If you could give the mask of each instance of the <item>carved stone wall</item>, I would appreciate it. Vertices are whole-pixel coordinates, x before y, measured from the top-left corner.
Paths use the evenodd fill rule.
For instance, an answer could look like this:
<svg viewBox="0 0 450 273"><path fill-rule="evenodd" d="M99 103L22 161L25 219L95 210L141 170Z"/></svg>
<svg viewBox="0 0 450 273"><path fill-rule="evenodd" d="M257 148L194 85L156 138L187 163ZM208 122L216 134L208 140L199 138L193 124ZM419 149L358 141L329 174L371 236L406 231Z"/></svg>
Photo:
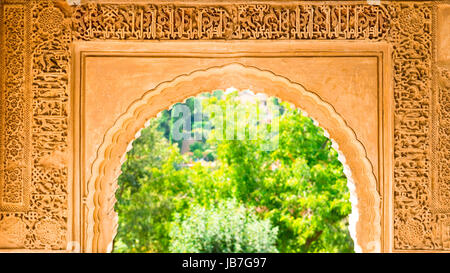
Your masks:
<svg viewBox="0 0 450 273"><path fill-rule="evenodd" d="M71 36L70 31L70 19L65 19L60 10L54 8L53 4L42 1L4 1L1 6L2 18L2 70L1 137L0 156L1 160L0 175L0 248L35 249L65 249L68 213L67 166L64 162L56 163L58 153L65 153L68 141L68 122L69 116L67 111L69 92L68 86Z"/></svg>
<svg viewBox="0 0 450 273"><path fill-rule="evenodd" d="M391 199L392 206L385 222L392 222L392 238L384 238L389 251L435 251L450 250L450 126L449 69L436 64L436 13L439 3L434 1L388 1L378 5L370 5L363 1L333 2L284 2L276 3L206 1L196 4L174 4L164 1L152 4L147 1L119 1L127 4L112 4L101 1L85 1L79 6L69 7L64 1L36 0L3 0L1 7L1 39L0 168L0 249L31 249L64 250L72 237L74 226L71 219L75 209L72 205L71 157L73 152L70 148L71 100L71 44L78 41L178 40L359 40L390 43L392 49L392 67L388 67L393 74L394 134L393 177L391 195L381 196Z"/></svg>
<svg viewBox="0 0 450 273"><path fill-rule="evenodd" d="M450 249L450 172L450 85L450 72L449 67L440 66L435 69L436 76L435 87L435 100L436 108L434 113L435 127L433 132L435 141L434 146L435 171L433 179L433 199L432 207L437 219L435 223L437 236L441 235L442 248L447 250Z"/></svg>

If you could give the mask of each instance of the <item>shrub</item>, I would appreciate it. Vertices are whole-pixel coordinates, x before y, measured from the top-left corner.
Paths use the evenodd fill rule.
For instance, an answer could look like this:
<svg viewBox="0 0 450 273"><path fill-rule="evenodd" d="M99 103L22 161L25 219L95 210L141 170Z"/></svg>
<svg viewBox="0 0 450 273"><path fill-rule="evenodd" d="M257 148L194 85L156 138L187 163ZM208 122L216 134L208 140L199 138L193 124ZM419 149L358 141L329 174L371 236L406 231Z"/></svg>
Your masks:
<svg viewBox="0 0 450 273"><path fill-rule="evenodd" d="M207 208L196 205L190 209L190 214L183 219L181 215L177 214L173 223L170 235L171 239L171 247L171 252L219 253L244 253L267 252L278 252L275 246L276 242L278 229L272 226L269 220L262 220L258 219L254 211L238 204L235 200L227 200L220 202L211 208Z"/></svg>

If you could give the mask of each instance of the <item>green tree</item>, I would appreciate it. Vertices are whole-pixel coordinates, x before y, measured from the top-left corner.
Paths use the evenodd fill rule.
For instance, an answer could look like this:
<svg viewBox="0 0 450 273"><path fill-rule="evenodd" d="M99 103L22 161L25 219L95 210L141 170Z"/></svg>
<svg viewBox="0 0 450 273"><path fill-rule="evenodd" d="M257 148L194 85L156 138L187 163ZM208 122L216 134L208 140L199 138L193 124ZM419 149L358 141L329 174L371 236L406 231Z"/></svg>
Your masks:
<svg viewBox="0 0 450 273"><path fill-rule="evenodd" d="M205 113L208 106L218 107L227 115L227 109L243 109L244 117L228 116L224 119L212 112L196 129L210 127L208 141L193 145L199 157L210 154L211 166L204 166L198 163L193 166L185 164L194 160L187 155L180 156L178 147L170 145L161 128L170 128L170 119L163 115L153 121L148 129L142 130L142 136L133 143L133 148L128 154L119 181L116 210L119 214L119 231L115 241L115 251L128 252L160 251L187 251L188 243L183 246L184 240L197 242L207 240L200 245L206 246L197 251L207 251L206 245L212 238L195 236L188 230L195 230L194 220L202 221L198 225L204 225L209 221L205 215L219 215L218 206L227 200L234 199L236 207L243 207L250 211L254 222L267 221L277 230L275 248L281 252L353 252L353 244L348 231L348 215L352 211L342 165L337 158L337 153L331 146L330 140L323 135L323 130L315 125L311 119L303 116L299 110L274 98L266 101L264 105L281 107L279 113L272 115L271 119L278 123L278 135L270 134L277 129L267 122L247 123L246 119L256 110L257 115L262 115L261 103L244 103L238 100L238 93L224 95L220 93L205 97L203 101ZM225 138L227 125L245 129L245 139L237 140L237 129L233 134L235 140ZM265 234L270 237L275 234L271 228L265 228ZM269 144L274 145L272 149L263 149ZM257 133L255 137L250 137L255 129ZM258 251L252 247L244 251ZM220 248L226 251L233 248Z"/></svg>
<svg viewBox="0 0 450 273"><path fill-rule="evenodd" d="M122 166L122 174L118 180L119 188L116 195L117 201L115 208L119 215L118 233L115 239L115 252L158 252L167 250L169 243L169 228L176 205L182 202L183 197L180 193L187 190L187 176L185 171L178 166L183 163L177 147L169 145L167 140L162 136L162 132L157 130L158 122L154 119L148 128L142 130L142 134L133 144L133 148L128 152L126 161Z"/></svg>
<svg viewBox="0 0 450 273"><path fill-rule="evenodd" d="M300 111L285 103L280 104L276 101L268 101L282 107L279 115L272 118L278 119L279 129L278 136L272 137L268 134L272 131L269 124L260 123L256 125L259 136L253 140L247 138L243 140L228 140L213 130L209 141L212 146L216 147L222 175L229 180L235 197L244 204L256 207L262 218L271 219L273 225L279 228L277 246L280 252L353 252L353 244L348 231L348 216L351 211L351 206L342 164L337 160L337 153L331 146L331 142L324 135L322 129L314 125L311 119L302 115ZM231 93L222 102L214 99L204 102L221 106L223 111L243 106L237 99L237 93ZM260 148L268 141L279 141L275 150L264 150ZM213 128L227 127L224 120L212 117ZM252 124L237 120L237 127L247 127L248 133ZM255 106L250 104L247 108Z"/></svg>
<svg viewBox="0 0 450 273"><path fill-rule="evenodd" d="M276 246L277 228L272 226L269 220L260 220L253 211L237 203L236 200L224 200L209 208L206 208L200 205L195 205L190 209L190 213L186 215L177 214L170 235L172 240L170 250L174 252L218 253L231 253L277 252Z"/></svg>

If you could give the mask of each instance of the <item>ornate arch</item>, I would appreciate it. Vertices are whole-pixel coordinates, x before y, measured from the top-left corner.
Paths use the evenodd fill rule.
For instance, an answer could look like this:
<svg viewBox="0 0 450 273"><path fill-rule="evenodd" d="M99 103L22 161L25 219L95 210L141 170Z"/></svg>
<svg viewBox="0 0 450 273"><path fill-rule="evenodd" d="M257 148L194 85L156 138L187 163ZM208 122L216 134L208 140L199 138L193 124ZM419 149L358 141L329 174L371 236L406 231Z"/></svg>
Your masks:
<svg viewBox="0 0 450 273"><path fill-rule="evenodd" d="M339 159L343 163L351 194L352 210L350 229L357 251L372 252L381 252L380 198L376 188L376 179L372 170L372 166L367 157L365 149L358 140L354 132L330 104L326 103L317 95L304 89L301 85L290 81L284 77L253 67L247 67L236 63L218 67L214 67L179 76L171 81L161 83L155 88L147 92L139 99L133 102L126 112L117 119L113 127L108 130L97 152L97 156L91 167L91 175L88 181L86 251L91 252L110 252L113 239L117 231L118 217L114 210L115 198L115 192L118 187L117 180L126 153L134 139L139 136L139 131L145 127L149 119L155 116L161 111L169 108L175 103L179 102L203 92L233 86L240 89L250 88L292 103L306 112L326 130L333 141L335 148L339 148Z"/></svg>

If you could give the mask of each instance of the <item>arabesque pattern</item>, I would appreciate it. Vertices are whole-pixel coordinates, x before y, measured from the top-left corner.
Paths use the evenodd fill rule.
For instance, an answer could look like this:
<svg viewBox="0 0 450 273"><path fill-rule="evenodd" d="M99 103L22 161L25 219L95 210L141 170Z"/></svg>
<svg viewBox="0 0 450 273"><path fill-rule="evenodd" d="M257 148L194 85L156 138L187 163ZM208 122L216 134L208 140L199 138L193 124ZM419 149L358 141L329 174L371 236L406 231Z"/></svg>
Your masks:
<svg viewBox="0 0 450 273"><path fill-rule="evenodd" d="M2 27L6 33L4 50L5 70L14 69L11 74L3 73L4 84L10 86L12 92L1 92L5 99L1 106L13 107L1 112L13 118L2 118L2 135L4 139L1 147L2 161L7 167L0 175L1 186L0 239L0 248L53 249L65 249L68 215L68 169L66 158L68 143L69 95L68 82L70 74L69 67L70 58L69 47L71 41L70 18L64 18L62 12L49 1L6 1L3 10L5 18ZM9 63L9 59L17 61L13 64Z"/></svg>
<svg viewBox="0 0 450 273"><path fill-rule="evenodd" d="M253 4L209 6L183 6L163 5L114 5L90 4L82 5L74 11L74 38L82 40L105 39L123 40L182 39L196 40L201 39L350 39L382 39L389 30L389 12L385 6L353 5L322 5L306 4L300 5L279 5Z"/></svg>

